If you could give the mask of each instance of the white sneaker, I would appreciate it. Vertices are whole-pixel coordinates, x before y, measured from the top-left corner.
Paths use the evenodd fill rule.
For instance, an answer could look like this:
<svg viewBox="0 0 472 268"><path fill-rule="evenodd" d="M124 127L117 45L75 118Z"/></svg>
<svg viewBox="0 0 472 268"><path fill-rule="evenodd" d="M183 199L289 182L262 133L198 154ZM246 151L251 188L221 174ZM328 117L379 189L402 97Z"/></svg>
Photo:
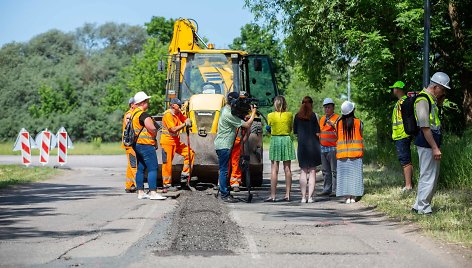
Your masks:
<svg viewBox="0 0 472 268"><path fill-rule="evenodd" d="M351 199L346 199L345 203L348 204L352 203L351 202Z"/></svg>
<svg viewBox="0 0 472 268"><path fill-rule="evenodd" d="M166 197L165 197L159 194L160 193L154 193L156 194L151 194L150 196L150 200L164 200L168 198Z"/></svg>
<svg viewBox="0 0 472 268"><path fill-rule="evenodd" d="M302 198L301 201L301 203L306 203L308 201L304 198Z"/></svg>
<svg viewBox="0 0 472 268"><path fill-rule="evenodd" d="M351 198L350 201L350 203L356 203L356 200L353 198Z"/></svg>
<svg viewBox="0 0 472 268"><path fill-rule="evenodd" d="M314 203L314 199L313 198L309 198L307 202L310 203Z"/></svg>
<svg viewBox="0 0 472 268"><path fill-rule="evenodd" d="M144 193L142 194L138 194L138 199L142 200L143 199L149 199L150 197L148 194Z"/></svg>

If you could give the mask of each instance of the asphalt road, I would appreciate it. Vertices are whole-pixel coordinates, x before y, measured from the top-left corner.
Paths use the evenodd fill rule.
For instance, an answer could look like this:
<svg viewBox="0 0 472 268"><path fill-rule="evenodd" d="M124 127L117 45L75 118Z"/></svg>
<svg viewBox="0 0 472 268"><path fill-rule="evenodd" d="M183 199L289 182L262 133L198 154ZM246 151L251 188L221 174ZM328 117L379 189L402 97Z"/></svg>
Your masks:
<svg viewBox="0 0 472 268"><path fill-rule="evenodd" d="M123 192L125 156L69 156L69 170L64 170L62 175L42 182L12 187L0 191L0 266L67 267L71 266L98 267L232 267L317 267L471 267L470 256L465 257L464 252L425 237L413 226L407 226L393 222L360 203L345 205L340 200L318 197L315 204L300 204L298 192L298 168L294 162L294 194L291 202L262 203L267 194L267 179L264 187L255 191L253 203L225 204L214 198L212 189L199 192L185 192L179 198L162 201L138 200L134 194L127 194ZM19 156L0 156L0 164L19 162ZM269 172L270 168L267 164L264 172ZM245 191L237 195L245 198ZM280 177L281 187L284 180Z"/></svg>

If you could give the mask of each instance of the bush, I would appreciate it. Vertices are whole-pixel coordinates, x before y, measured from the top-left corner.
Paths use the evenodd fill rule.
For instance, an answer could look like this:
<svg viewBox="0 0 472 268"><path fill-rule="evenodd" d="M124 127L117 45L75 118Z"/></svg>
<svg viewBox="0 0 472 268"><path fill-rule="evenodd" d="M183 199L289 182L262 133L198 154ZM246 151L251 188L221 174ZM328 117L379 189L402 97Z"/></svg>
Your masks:
<svg viewBox="0 0 472 268"><path fill-rule="evenodd" d="M443 144L441 148L442 156L439 183L439 188L450 189L472 189L472 128L469 128L461 137L451 134L444 134ZM364 158L364 163L376 165L394 170L396 169L401 170L397 157L396 149L393 142L381 147L369 143L365 144L367 149ZM415 168L414 183L418 180L419 172L418 155L415 146L412 144L412 161Z"/></svg>
<svg viewBox="0 0 472 268"><path fill-rule="evenodd" d="M96 137L92 139L92 142L94 149L100 149L102 142L102 138L100 137Z"/></svg>
<svg viewBox="0 0 472 268"><path fill-rule="evenodd" d="M445 135L444 139L444 143L442 147L442 155L440 177L439 183L441 187L452 189L472 189L472 128L468 128L461 137L453 135Z"/></svg>

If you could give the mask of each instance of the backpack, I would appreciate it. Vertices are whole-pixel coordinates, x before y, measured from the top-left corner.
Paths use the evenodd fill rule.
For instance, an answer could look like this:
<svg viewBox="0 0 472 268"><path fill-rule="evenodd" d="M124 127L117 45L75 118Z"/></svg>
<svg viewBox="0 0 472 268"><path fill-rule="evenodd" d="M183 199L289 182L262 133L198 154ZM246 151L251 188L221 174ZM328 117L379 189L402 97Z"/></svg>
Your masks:
<svg viewBox="0 0 472 268"><path fill-rule="evenodd" d="M422 93L415 93L411 95L410 95L405 99L401 105L401 112L405 133L412 136L416 136L419 132L420 129L417 123L416 117L415 114L415 103L418 97L425 97L428 102L429 106L429 111L431 111L431 102L429 98L426 94Z"/></svg>
<svg viewBox="0 0 472 268"><path fill-rule="evenodd" d="M122 141L124 146L133 146L135 145L138 138L144 127L144 125L141 129L137 135L134 131L133 124L133 120L134 116L138 113L135 113L130 119L127 123L123 133L123 141Z"/></svg>

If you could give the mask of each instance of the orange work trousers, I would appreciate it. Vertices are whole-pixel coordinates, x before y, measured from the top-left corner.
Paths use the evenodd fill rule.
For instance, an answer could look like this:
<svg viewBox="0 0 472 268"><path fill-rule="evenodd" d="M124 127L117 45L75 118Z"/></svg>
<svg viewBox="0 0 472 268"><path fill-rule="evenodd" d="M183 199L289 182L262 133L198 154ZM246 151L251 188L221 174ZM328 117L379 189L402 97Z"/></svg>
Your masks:
<svg viewBox="0 0 472 268"><path fill-rule="evenodd" d="M162 164L162 169L163 187L170 187L172 184L172 163L175 153L176 153L184 157L184 162L183 169L181 175L184 176L190 176L190 165L194 166L193 165L194 161L194 153L193 149L189 155L189 149L187 145L181 142L177 145L171 144L161 144L162 148L165 152L167 156L166 162Z"/></svg>
<svg viewBox="0 0 472 268"><path fill-rule="evenodd" d="M230 166L231 164L230 185L231 187L240 186L241 184L242 172L239 163L241 152L240 144L241 140L241 138L240 137L236 137L233 148L232 149L230 159L231 159Z"/></svg>
<svg viewBox="0 0 472 268"><path fill-rule="evenodd" d="M137 168L137 160L135 152L130 146L129 148L126 148L126 153L128 162L127 165L126 175L125 188L129 189L136 186L135 180Z"/></svg>

